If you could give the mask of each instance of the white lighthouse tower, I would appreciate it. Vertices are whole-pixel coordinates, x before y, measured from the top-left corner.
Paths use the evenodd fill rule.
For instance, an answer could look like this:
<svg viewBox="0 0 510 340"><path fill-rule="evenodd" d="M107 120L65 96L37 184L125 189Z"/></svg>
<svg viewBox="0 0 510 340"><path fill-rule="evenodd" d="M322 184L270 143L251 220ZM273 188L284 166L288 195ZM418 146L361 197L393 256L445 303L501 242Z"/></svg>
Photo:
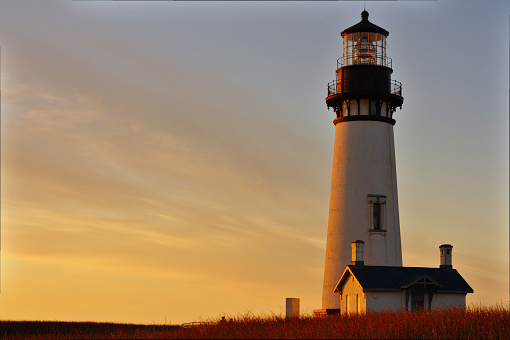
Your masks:
<svg viewBox="0 0 510 340"><path fill-rule="evenodd" d="M368 21L368 12L362 11L362 21L340 33L343 38L343 57L339 58L337 64L337 79L328 84L328 94L326 101L328 108L333 108L337 116L334 120L335 130L334 152L325 265L321 313L334 314L340 310L340 296L333 291L346 266L351 264L351 241L356 240L364 240L364 264L376 266L402 266L401 241L399 220L393 127L395 123L393 115L397 107L401 107L403 102L401 83L391 80L392 62L386 55L386 39L389 34L386 30Z"/></svg>

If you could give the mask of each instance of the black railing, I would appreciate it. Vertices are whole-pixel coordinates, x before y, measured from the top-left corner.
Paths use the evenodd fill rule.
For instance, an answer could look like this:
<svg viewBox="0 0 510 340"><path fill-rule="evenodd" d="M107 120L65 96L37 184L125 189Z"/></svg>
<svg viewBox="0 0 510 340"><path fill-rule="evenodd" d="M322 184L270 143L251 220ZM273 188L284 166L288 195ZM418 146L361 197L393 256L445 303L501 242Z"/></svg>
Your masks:
<svg viewBox="0 0 510 340"><path fill-rule="evenodd" d="M377 55L368 57L361 57L350 55L346 57L348 58L341 57L337 59L337 69L344 66L359 65L369 65L384 66L392 68L392 60L390 57L386 57L381 55Z"/></svg>
<svg viewBox="0 0 510 340"><path fill-rule="evenodd" d="M351 92L365 92L367 91L375 93L380 91L373 91L369 83L368 88L367 87L367 83L363 81L363 83L352 80L348 80L340 83L336 80L328 83L328 96L340 93ZM402 96L402 84L395 80L391 80L388 85L389 85L389 92L394 95Z"/></svg>

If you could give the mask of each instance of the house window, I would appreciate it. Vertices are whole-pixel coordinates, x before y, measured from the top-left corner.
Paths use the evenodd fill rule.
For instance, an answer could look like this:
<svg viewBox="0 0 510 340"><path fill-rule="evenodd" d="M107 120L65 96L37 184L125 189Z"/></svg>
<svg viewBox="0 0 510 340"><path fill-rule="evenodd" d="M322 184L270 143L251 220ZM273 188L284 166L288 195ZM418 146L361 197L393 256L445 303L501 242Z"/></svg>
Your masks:
<svg viewBox="0 0 510 340"><path fill-rule="evenodd" d="M386 196L382 195L368 194L369 212L369 227L370 231L385 232L385 214Z"/></svg>

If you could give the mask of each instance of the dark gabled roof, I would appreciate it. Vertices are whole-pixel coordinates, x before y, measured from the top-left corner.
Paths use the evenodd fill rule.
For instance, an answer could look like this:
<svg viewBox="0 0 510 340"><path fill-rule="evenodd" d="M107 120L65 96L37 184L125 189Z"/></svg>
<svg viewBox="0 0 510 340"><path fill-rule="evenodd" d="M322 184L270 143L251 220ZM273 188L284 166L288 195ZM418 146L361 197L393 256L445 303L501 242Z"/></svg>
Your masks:
<svg viewBox="0 0 510 340"><path fill-rule="evenodd" d="M349 264L335 287L335 291L339 291L350 274L352 274L360 284L364 291L398 291L420 281L425 280L430 283L435 284L438 293L473 293L473 289L469 285L455 269L447 270L440 268L409 267L371 266L365 266L362 268Z"/></svg>
<svg viewBox="0 0 510 340"><path fill-rule="evenodd" d="M359 23L352 26L348 28L341 32L341 36L345 36L346 34L360 32L373 32L382 34L386 36L390 35L388 31L368 21L368 17L369 15L367 11L363 11L361 14L362 19Z"/></svg>

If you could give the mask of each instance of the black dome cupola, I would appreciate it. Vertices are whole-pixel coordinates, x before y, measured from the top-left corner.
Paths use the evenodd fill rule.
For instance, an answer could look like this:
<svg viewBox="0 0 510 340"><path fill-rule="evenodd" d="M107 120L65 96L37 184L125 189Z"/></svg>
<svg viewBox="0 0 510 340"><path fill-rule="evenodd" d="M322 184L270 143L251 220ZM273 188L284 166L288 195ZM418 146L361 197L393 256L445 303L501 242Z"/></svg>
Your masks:
<svg viewBox="0 0 510 340"><path fill-rule="evenodd" d="M361 120L379 120L394 124L395 122L392 116L397 107L401 107L403 102L402 89L400 82L391 80L392 66L392 59L386 56L386 42L389 32L382 28L368 21L368 11L363 11L361 15L362 21L340 32L343 39L343 56L337 60L337 79L328 84L328 95L326 99L327 105L335 110L337 117L335 124L342 121Z"/></svg>
<svg viewBox="0 0 510 340"><path fill-rule="evenodd" d="M344 36L347 34L351 33L360 32L369 32L378 33L384 35L386 38L389 34L390 33L388 31L368 21L369 14L365 9L361 14L362 19L359 23L354 25L349 28L348 28L341 32L341 35Z"/></svg>

